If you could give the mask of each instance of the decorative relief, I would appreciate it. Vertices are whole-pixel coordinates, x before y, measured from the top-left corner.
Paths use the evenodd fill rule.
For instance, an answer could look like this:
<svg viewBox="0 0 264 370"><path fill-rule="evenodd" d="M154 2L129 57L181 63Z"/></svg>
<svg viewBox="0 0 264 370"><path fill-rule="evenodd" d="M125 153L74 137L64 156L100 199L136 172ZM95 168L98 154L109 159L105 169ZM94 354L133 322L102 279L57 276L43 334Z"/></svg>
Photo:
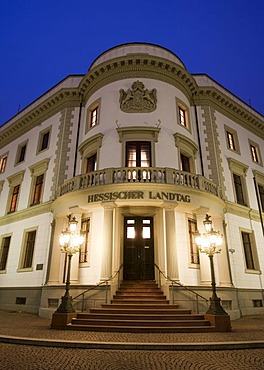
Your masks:
<svg viewBox="0 0 264 370"><path fill-rule="evenodd" d="M120 104L120 108L123 112L130 113L135 113L139 112L144 113L152 112L156 109L157 105L157 90L155 89L150 90L146 89L143 83L138 80L132 84L131 88L126 91L120 88L120 98L119 100Z"/></svg>

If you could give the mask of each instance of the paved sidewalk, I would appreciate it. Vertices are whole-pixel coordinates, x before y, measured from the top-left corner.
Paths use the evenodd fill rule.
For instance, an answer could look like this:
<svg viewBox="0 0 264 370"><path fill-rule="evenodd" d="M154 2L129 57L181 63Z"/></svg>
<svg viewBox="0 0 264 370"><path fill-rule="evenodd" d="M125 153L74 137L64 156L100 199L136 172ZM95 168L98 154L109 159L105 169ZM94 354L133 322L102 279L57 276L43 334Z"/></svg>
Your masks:
<svg viewBox="0 0 264 370"><path fill-rule="evenodd" d="M192 349L196 350L208 348L215 349L234 349L257 348L264 348L264 315L246 316L238 320L232 321L232 331L224 333L119 333L97 332L62 330L55 330L50 328L50 320L32 314L15 312L0 311L1 322L0 333L0 342L26 344L32 345L65 347L80 348L135 349L175 350L180 349Z"/></svg>

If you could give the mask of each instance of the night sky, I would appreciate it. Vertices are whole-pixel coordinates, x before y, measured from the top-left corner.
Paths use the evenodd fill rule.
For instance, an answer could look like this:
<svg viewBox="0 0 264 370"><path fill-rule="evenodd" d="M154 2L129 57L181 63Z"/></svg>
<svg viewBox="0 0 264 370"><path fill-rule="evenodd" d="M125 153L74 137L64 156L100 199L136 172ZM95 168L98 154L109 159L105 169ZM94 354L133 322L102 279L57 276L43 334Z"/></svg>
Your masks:
<svg viewBox="0 0 264 370"><path fill-rule="evenodd" d="M190 73L205 73L259 112L264 114L264 0L167 0L163 1L153 0L136 1L116 0L74 0L2 0L0 12L0 41L1 53L0 64L1 72L0 95L0 126L29 104L70 74L85 74L95 58L104 51L117 45L129 42L145 42L157 44L169 49L181 59Z"/></svg>

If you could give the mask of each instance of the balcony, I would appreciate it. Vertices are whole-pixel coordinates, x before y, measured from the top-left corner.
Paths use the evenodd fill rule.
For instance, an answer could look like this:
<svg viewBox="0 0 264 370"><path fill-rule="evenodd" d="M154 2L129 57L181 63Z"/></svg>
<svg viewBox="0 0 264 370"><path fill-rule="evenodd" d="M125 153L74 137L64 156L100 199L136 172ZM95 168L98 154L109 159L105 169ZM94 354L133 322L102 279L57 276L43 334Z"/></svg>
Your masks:
<svg viewBox="0 0 264 370"><path fill-rule="evenodd" d="M215 184L211 181L200 175L169 168L145 167L147 168L139 167L135 167L131 168L125 167L119 168L108 168L80 175L68 180L58 188L58 197L77 190L93 188L99 185L130 183L146 183L169 184L205 191L206 192L217 196L222 199L222 194L219 186Z"/></svg>

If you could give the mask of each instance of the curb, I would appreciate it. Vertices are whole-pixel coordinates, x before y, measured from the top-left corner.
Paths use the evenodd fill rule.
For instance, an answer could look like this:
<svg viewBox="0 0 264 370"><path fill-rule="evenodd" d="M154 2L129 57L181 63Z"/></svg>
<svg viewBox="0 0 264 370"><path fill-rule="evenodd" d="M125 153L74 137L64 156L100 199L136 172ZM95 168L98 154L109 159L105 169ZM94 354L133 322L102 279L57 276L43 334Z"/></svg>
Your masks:
<svg viewBox="0 0 264 370"><path fill-rule="evenodd" d="M97 342L75 341L55 340L47 339L31 338L7 336L0 336L0 342L2 343L48 347L53 347L87 349L96 349L119 350L140 350L171 351L189 351L196 350L194 351L223 350L231 350L254 349L264 348L264 341L254 341L232 342L218 342L196 343L140 343L126 342L128 343L108 342Z"/></svg>

